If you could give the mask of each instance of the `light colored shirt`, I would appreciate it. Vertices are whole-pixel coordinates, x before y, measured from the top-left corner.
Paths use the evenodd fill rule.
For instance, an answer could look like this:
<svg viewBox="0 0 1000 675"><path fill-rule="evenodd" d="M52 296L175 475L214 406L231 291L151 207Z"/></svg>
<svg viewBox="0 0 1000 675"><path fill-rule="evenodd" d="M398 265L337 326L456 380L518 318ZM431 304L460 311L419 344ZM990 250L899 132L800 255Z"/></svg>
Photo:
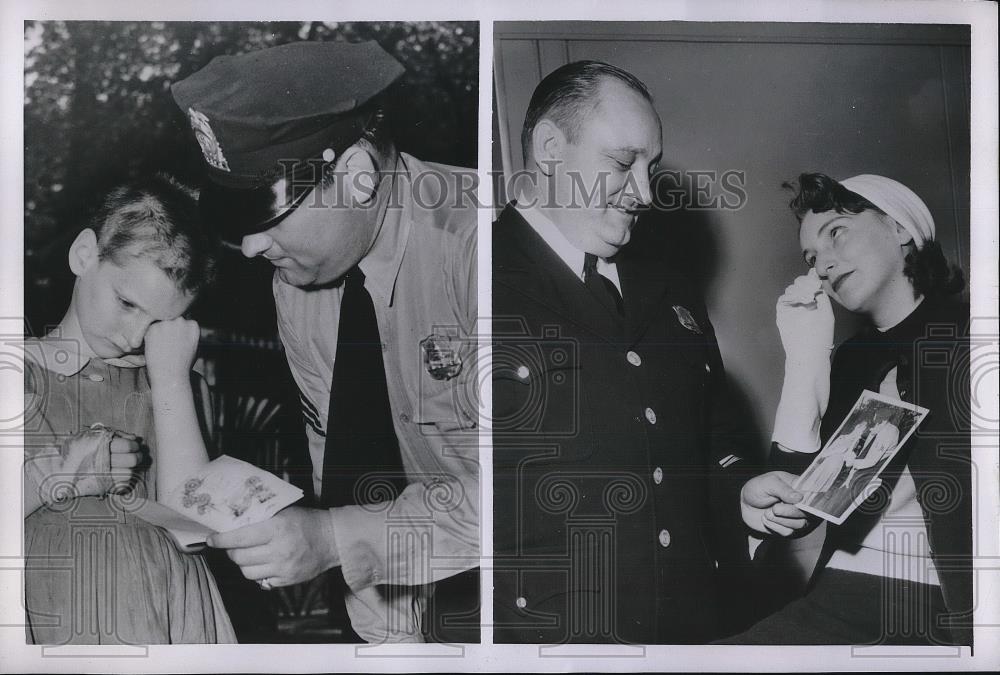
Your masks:
<svg viewBox="0 0 1000 675"><path fill-rule="evenodd" d="M402 153L389 206L371 250L359 264L372 297L381 338L390 406L408 485L395 500L374 504L330 508L342 572L351 591L347 606L355 631L369 642L419 640L421 605L431 583L479 565L478 415L476 357L477 284L476 247L477 212L474 203L456 204L456 195L440 193L443 187L462 185L451 167L426 163ZM320 493L328 409L342 293L341 287L306 291L286 284L275 276L273 284L279 331L293 376L301 392L315 483ZM425 358L428 338L434 344L449 346L463 363L460 372L450 379L435 379Z"/></svg>
<svg viewBox="0 0 1000 675"><path fill-rule="evenodd" d="M550 219L546 216L536 207L522 207L514 205L518 212L533 229L582 282L584 281L584 266L585 252L573 245ZM597 257L597 272L611 281L621 295L622 289L616 263L610 262L604 258Z"/></svg>

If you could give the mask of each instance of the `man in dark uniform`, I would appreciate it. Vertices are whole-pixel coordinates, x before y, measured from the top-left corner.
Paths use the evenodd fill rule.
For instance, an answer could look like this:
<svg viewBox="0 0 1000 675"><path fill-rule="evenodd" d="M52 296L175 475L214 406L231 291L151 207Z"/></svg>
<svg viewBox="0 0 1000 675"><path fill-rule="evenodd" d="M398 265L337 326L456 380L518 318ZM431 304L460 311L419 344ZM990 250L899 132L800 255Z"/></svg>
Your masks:
<svg viewBox="0 0 1000 675"><path fill-rule="evenodd" d="M517 201L508 204L493 227L494 414L495 642L704 643L720 636L720 574L748 559L747 539L738 521L742 460L734 435L723 432L721 393L723 369L716 340L701 298L684 278L668 268L654 238L629 243L637 215L652 202L650 183L661 155L661 125L646 87L631 74L602 62L573 62L544 77L531 98L523 129L522 144L529 178Z"/></svg>
<svg viewBox="0 0 1000 675"><path fill-rule="evenodd" d="M288 507L266 522L213 536L208 544L225 550L246 576L266 589L304 582L332 569L331 581L343 584L347 610L356 634L367 642L478 641L478 437L475 408L463 405L470 378L476 316L476 210L458 168L424 162L396 149L385 122L384 96L404 68L375 43L300 42L233 56L221 56L172 88L175 100L188 117L207 164L208 179L199 196L204 218L227 243L248 258L265 257L276 268L273 286L281 340L302 399L319 508Z"/></svg>

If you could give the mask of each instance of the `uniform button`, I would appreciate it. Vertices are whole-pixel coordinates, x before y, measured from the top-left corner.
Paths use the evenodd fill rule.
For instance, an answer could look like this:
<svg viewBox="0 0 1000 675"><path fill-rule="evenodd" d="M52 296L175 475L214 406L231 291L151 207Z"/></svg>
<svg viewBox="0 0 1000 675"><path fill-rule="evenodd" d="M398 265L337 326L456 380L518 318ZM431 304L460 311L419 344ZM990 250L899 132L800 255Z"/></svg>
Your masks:
<svg viewBox="0 0 1000 675"><path fill-rule="evenodd" d="M642 361L640 356L634 351L628 351L626 355L627 361L632 365L637 367L641 365Z"/></svg>
<svg viewBox="0 0 1000 675"><path fill-rule="evenodd" d="M519 379L524 380L528 379L530 372L526 366L522 365L517 368L516 374Z"/></svg>
<svg viewBox="0 0 1000 675"><path fill-rule="evenodd" d="M663 473L662 468L656 467L653 472L653 477L654 483L658 485L662 482L663 478Z"/></svg>
<svg viewBox="0 0 1000 675"><path fill-rule="evenodd" d="M664 529L660 531L658 536L660 545L665 548L669 547L671 540L671 536L668 530Z"/></svg>
<svg viewBox="0 0 1000 675"><path fill-rule="evenodd" d="M656 414L651 408L647 407L644 412L645 416L647 420L650 424L655 425L657 420Z"/></svg>
<svg viewBox="0 0 1000 675"><path fill-rule="evenodd" d="M710 364L706 363L704 366L706 373L711 373L711 368Z"/></svg>
<svg viewBox="0 0 1000 675"><path fill-rule="evenodd" d="M96 383L103 382L105 378L101 375L97 373L87 374L87 378L91 381Z"/></svg>
<svg viewBox="0 0 1000 675"><path fill-rule="evenodd" d="M381 348L383 352L388 352L389 348L389 347L388 343L384 342L381 343Z"/></svg>
<svg viewBox="0 0 1000 675"><path fill-rule="evenodd" d="M527 604L526 598L522 597L517 597L515 601L516 606L521 609L526 608Z"/></svg>
<svg viewBox="0 0 1000 675"><path fill-rule="evenodd" d="M400 421L404 423L408 423L410 421L410 417L408 414L404 413L400 413L398 417Z"/></svg>

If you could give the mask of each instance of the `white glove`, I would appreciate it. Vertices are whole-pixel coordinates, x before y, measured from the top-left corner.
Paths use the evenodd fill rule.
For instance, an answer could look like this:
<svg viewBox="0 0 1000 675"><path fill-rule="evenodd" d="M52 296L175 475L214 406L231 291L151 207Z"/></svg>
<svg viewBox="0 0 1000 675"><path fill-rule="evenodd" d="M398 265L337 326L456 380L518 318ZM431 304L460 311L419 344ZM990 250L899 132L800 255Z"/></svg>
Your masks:
<svg viewBox="0 0 1000 675"><path fill-rule="evenodd" d="M784 292L776 303L776 321L786 357L786 371L788 364L813 366L817 363L829 363L829 356L833 346L834 318L830 300L822 288L822 282L813 268L805 275L799 276Z"/></svg>
<svg viewBox="0 0 1000 675"><path fill-rule="evenodd" d="M832 307L815 270L811 269L807 274L797 278L777 301L776 320L786 357L782 392L776 415L772 440L787 450L812 453L820 448L819 428L829 399L830 356L833 341L834 319Z"/></svg>

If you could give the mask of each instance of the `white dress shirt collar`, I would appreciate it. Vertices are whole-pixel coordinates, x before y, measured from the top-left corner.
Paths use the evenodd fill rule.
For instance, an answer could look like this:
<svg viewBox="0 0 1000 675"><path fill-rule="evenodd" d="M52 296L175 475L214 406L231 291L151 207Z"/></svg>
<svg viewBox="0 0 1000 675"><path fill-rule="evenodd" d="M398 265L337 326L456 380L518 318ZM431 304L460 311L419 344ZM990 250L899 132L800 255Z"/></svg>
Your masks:
<svg viewBox="0 0 1000 675"><path fill-rule="evenodd" d="M584 267L585 252L575 247L549 218L542 213L537 207L532 206L522 207L515 202L514 206L518 212L533 229L580 280L584 281L583 267ZM616 263L610 262L598 256L597 267L598 273L612 281L621 293L622 291Z"/></svg>

